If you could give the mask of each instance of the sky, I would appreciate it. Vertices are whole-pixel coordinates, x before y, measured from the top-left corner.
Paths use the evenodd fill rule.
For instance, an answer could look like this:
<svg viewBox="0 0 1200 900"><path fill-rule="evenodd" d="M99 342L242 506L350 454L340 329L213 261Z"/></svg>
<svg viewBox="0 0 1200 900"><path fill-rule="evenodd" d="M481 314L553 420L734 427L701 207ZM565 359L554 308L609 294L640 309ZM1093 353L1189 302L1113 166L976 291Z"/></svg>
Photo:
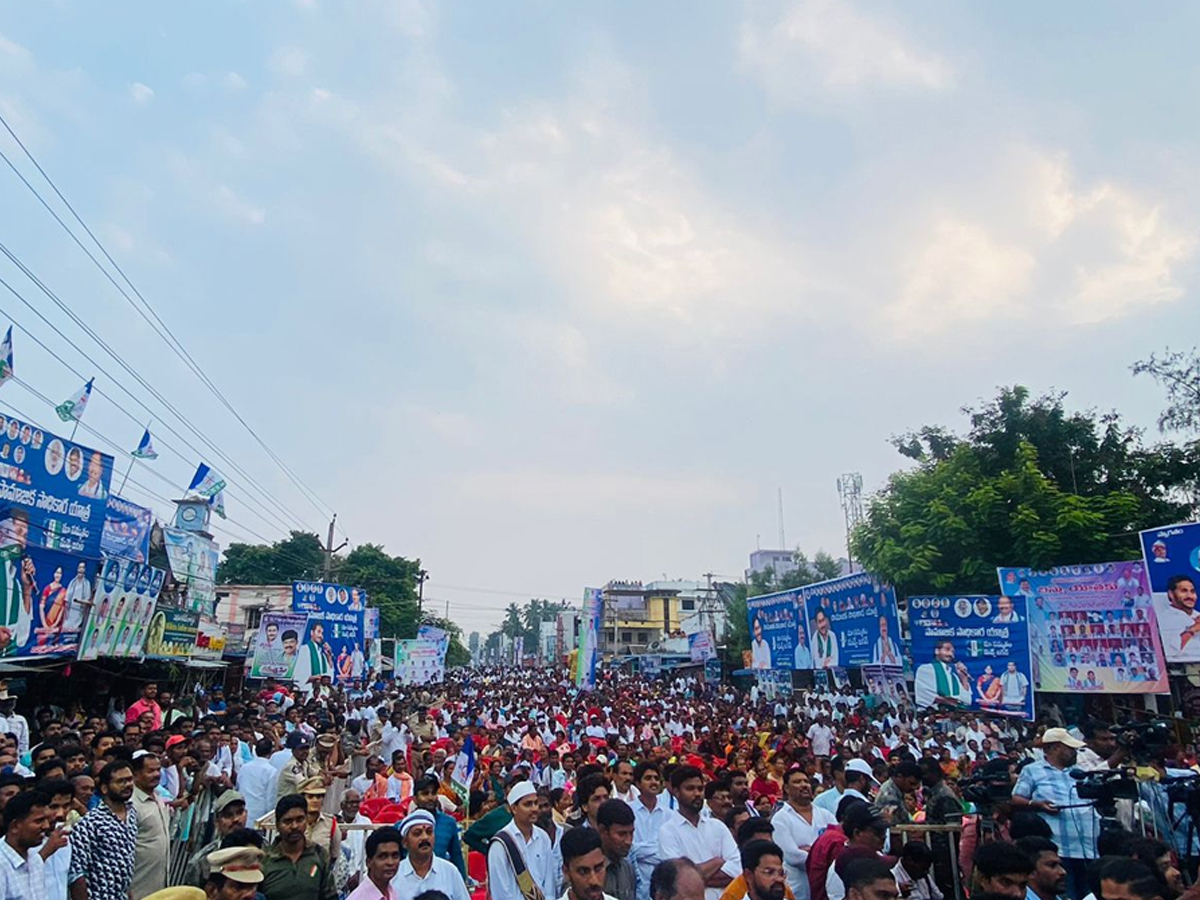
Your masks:
<svg viewBox="0 0 1200 900"><path fill-rule="evenodd" d="M428 602L469 631L495 628L507 603L535 596L572 598L611 579L739 577L753 548L778 545L777 491L783 490L787 546L845 553L837 476L861 471L868 496L904 463L888 438L925 424L964 425L960 410L1011 384L1067 392L1071 407L1113 409L1152 429L1163 395L1128 367L1156 350L1191 347L1200 314L1193 300L1200 222L1195 35L1200 7L1177 5L780 2L443 3L432 0L163 3L57 1L11 5L0 25L0 112L194 361L305 489L294 482L135 310L9 169L0 163L0 241L204 436L205 445L1 256L0 276L93 359L86 359L0 286L0 323L14 321L17 377L57 403L94 373L98 391L84 419L101 450L132 449L149 419L162 456L136 466L123 494L165 514L202 457L230 479L220 541L278 539L289 526L323 531L336 510L342 538L422 560ZM0 404L54 428L51 406L14 382L0 388ZM85 236L6 132L0 148L86 243Z"/></svg>

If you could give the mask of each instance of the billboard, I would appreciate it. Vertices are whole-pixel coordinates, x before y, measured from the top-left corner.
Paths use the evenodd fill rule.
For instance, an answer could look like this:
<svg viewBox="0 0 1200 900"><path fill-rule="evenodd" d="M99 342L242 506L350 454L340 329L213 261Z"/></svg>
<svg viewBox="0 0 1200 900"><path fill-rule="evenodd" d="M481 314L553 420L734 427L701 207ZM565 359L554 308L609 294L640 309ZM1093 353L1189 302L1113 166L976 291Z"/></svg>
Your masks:
<svg viewBox="0 0 1200 900"><path fill-rule="evenodd" d="M865 665L903 665L895 591L868 573L858 573L802 587L797 592L808 630L809 644L815 668L859 667Z"/></svg>
<svg viewBox="0 0 1200 900"><path fill-rule="evenodd" d="M438 683L444 680L444 654L440 650L437 641L423 639L395 640L394 675L400 684L419 685Z"/></svg>
<svg viewBox="0 0 1200 900"><path fill-rule="evenodd" d="M1165 657L1168 662L1195 663L1200 661L1200 613L1196 609L1196 589L1200 582L1200 523L1189 523L1143 531L1141 537L1145 570Z"/></svg>
<svg viewBox="0 0 1200 900"><path fill-rule="evenodd" d="M200 534L173 528L163 527L163 533L165 550L175 579L187 586L187 609L213 616L216 606L215 579L219 557L219 549L216 543Z"/></svg>
<svg viewBox="0 0 1200 900"><path fill-rule="evenodd" d="M886 702L899 707L908 706L912 703L902 666L869 665L861 668L865 693L874 697L881 702Z"/></svg>
<svg viewBox="0 0 1200 900"><path fill-rule="evenodd" d="M320 582L293 582L292 612L308 614L308 630L293 671L293 680L299 684L307 684L311 678L329 675L334 682L345 682L365 675L365 624L366 592L358 588Z"/></svg>
<svg viewBox="0 0 1200 900"><path fill-rule="evenodd" d="M1142 562L1116 562L1056 567L1044 572L1023 568L998 568L1001 592L1006 598L1026 597L1035 688L1043 691L1129 693L1159 693L1168 691L1165 658Z"/></svg>
<svg viewBox="0 0 1200 900"><path fill-rule="evenodd" d="M106 509L100 547L104 556L133 559L138 562L145 562L148 556L150 536L154 518L153 511L110 494L106 502Z"/></svg>
<svg viewBox="0 0 1200 900"><path fill-rule="evenodd" d="M598 636L604 610L604 597L602 589L585 588L584 597L579 625L578 650L576 661L575 682L578 687L584 690L593 690L595 685L595 669L598 661L599 645Z"/></svg>
<svg viewBox="0 0 1200 900"><path fill-rule="evenodd" d="M710 630L704 630L688 636L688 645L691 662L702 662L716 657L717 649Z"/></svg>
<svg viewBox="0 0 1200 900"><path fill-rule="evenodd" d="M914 703L919 708L968 709L1033 718L1033 680L1026 597L960 596L921 596L907 598L912 658L915 669Z"/></svg>
<svg viewBox="0 0 1200 900"><path fill-rule="evenodd" d="M195 659L203 659L215 661L221 659L225 651L228 635L226 627L220 623L202 620L198 624L195 644L191 656Z"/></svg>
<svg viewBox="0 0 1200 900"><path fill-rule="evenodd" d="M94 581L112 473L112 457L65 439L20 420L0 415L0 559L4 567L0 584L0 657L11 658L76 651L83 610L75 601L89 593L86 585Z"/></svg>
<svg viewBox="0 0 1200 900"><path fill-rule="evenodd" d="M812 659L807 649L802 620L798 612L798 592L793 590L747 598L747 613L751 640L750 667L754 670L812 668Z"/></svg>
<svg viewBox="0 0 1200 900"><path fill-rule="evenodd" d="M148 657L163 659L186 659L192 654L196 644L199 624L199 614L191 611L168 608L160 608L155 613L150 625L145 646L145 652Z"/></svg>
<svg viewBox="0 0 1200 900"><path fill-rule="evenodd" d="M163 570L129 560L108 559L104 561L101 573L97 581L93 602L79 644L78 659L93 660L101 657L140 658L154 617L158 596L165 579Z"/></svg>

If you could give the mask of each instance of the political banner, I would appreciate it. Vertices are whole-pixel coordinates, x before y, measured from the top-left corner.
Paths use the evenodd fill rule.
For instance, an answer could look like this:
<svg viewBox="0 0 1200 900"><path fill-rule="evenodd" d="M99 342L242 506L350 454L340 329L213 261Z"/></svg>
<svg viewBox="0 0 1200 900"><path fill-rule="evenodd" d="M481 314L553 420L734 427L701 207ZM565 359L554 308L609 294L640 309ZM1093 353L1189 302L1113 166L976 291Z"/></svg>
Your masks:
<svg viewBox="0 0 1200 900"><path fill-rule="evenodd" d="M604 609L603 589L585 588L579 627L578 650L576 660L575 683L582 690L593 690L595 685L595 673L599 652L599 628L602 621Z"/></svg>
<svg viewBox="0 0 1200 900"><path fill-rule="evenodd" d="M902 666L882 665L868 665L862 667L863 688L866 694L874 698L875 703L884 702L900 707L910 706L912 702Z"/></svg>
<svg viewBox="0 0 1200 900"><path fill-rule="evenodd" d="M436 642L431 640L412 639L395 641L394 662L394 676L399 683L409 685L422 685L439 683L444 680L444 656L440 653Z"/></svg>
<svg viewBox="0 0 1200 900"><path fill-rule="evenodd" d="M150 536L154 520L153 511L111 494L107 499L100 548L104 556L131 559L137 562L145 562L148 556Z"/></svg>
<svg viewBox="0 0 1200 900"><path fill-rule="evenodd" d="M214 661L219 661L223 656L227 641L227 630L225 626L218 622L201 620L198 624L195 644L190 658Z"/></svg>
<svg viewBox="0 0 1200 900"><path fill-rule="evenodd" d="M747 598L747 611L751 642L749 667L756 670L812 668L812 658L808 650L802 619L798 612L798 591L792 590Z"/></svg>
<svg viewBox="0 0 1200 900"><path fill-rule="evenodd" d="M792 692L792 669L781 669L765 670L755 672L762 697L767 700L774 700L789 697Z"/></svg>
<svg viewBox="0 0 1200 900"><path fill-rule="evenodd" d="M896 599L893 589L868 573L858 573L798 588L798 601L808 628L809 645L814 668L852 668L864 665L903 665Z"/></svg>
<svg viewBox="0 0 1200 900"><path fill-rule="evenodd" d="M78 659L93 660L101 657L140 658L155 615L157 600L165 578L163 570L129 560L108 559L104 561L96 586L93 602L79 644Z"/></svg>
<svg viewBox="0 0 1200 900"><path fill-rule="evenodd" d="M968 709L1033 719L1033 681L1026 597L968 596L921 596L907 598L912 657L915 668L914 703L919 709L934 708L941 710Z"/></svg>
<svg viewBox="0 0 1200 900"><path fill-rule="evenodd" d="M721 662L719 658L714 657L705 661L704 666L704 675L706 684L716 685L720 683L722 671Z"/></svg>
<svg viewBox="0 0 1200 900"><path fill-rule="evenodd" d="M87 586L94 581L112 473L112 457L62 438L20 420L0 415L0 563L0 656L7 659L76 651L84 608L73 602L91 592Z"/></svg>
<svg viewBox="0 0 1200 900"><path fill-rule="evenodd" d="M1200 523L1188 523L1143 531L1141 535L1144 563L1165 658L1168 662L1185 663L1200 663L1200 613L1196 608L1197 589L1200 585Z"/></svg>
<svg viewBox="0 0 1200 900"><path fill-rule="evenodd" d="M299 648L299 656L293 672L293 681L302 685L317 677L328 676L335 682L345 683L354 678L361 678L365 672L364 619L366 592L358 588L320 582L293 582L292 612L307 613L310 619L305 644Z"/></svg>
<svg viewBox="0 0 1200 900"><path fill-rule="evenodd" d="M443 659L448 651L450 640L450 636L448 632L443 629L428 624L424 624L418 627L417 635L417 639L434 641L438 647Z"/></svg>
<svg viewBox="0 0 1200 900"><path fill-rule="evenodd" d="M175 580L187 586L187 610L213 616L216 607L215 580L220 551L216 543L200 534L175 528L163 527L163 533L165 550Z"/></svg>
<svg viewBox="0 0 1200 900"><path fill-rule="evenodd" d="M513 641L513 664L521 667L524 656L524 639L523 635L517 635Z"/></svg>
<svg viewBox="0 0 1200 900"><path fill-rule="evenodd" d="M688 635L688 645L691 662L702 662L716 657L717 649L712 634L708 629Z"/></svg>
<svg viewBox="0 0 1200 900"><path fill-rule="evenodd" d="M639 657L639 674L649 678L656 678L663 672L662 659L661 655L644 655Z"/></svg>
<svg viewBox="0 0 1200 900"><path fill-rule="evenodd" d="M379 625L380 621L378 608L368 607L364 612L364 637L369 640L379 639L380 635Z"/></svg>
<svg viewBox="0 0 1200 900"><path fill-rule="evenodd" d="M303 613L263 612L254 644L250 677L255 678L273 677L279 680L292 680L301 638L308 634L308 615Z"/></svg>
<svg viewBox="0 0 1200 900"><path fill-rule="evenodd" d="M1047 691L1101 693L1160 693L1168 691L1166 665L1144 566L1141 562L1116 562L1056 567L1044 572L1012 567L998 569L1003 604L1005 598L1026 597L1035 689Z"/></svg>
<svg viewBox="0 0 1200 900"><path fill-rule="evenodd" d="M160 608L155 613L150 625L145 647L146 656L150 658L176 660L187 659L193 652L196 643L199 624L199 614L191 611L168 608Z"/></svg>

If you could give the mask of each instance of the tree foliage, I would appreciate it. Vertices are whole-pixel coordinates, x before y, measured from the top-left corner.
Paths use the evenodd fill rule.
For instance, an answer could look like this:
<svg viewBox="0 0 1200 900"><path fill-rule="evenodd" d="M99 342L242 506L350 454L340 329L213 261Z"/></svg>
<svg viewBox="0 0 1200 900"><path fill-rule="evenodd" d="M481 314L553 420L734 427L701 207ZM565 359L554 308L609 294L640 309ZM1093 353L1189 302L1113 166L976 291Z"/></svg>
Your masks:
<svg viewBox="0 0 1200 900"><path fill-rule="evenodd" d="M287 584L293 581L320 580L323 571L324 557L321 541L316 534L293 530L288 538L269 545L259 545L232 543L225 548L223 561L218 569L218 581L223 584L247 584L252 585Z"/></svg>
<svg viewBox="0 0 1200 900"><path fill-rule="evenodd" d="M501 635L513 639L521 636L526 653L533 653L539 646L542 622L556 619L558 613L571 608L568 604L558 601L531 599L522 606L510 601L500 628L488 635L484 643L485 650L497 653L501 645Z"/></svg>
<svg viewBox="0 0 1200 900"><path fill-rule="evenodd" d="M723 596L726 616L726 629L725 633L726 653L739 658L742 651L750 648L750 639L746 601L750 597L792 589L838 577L841 573L841 563L823 550L818 551L811 560L802 551L797 550L794 556L797 566L795 570L778 576L772 567L750 574L749 583L727 584L718 586Z"/></svg>
<svg viewBox="0 0 1200 900"><path fill-rule="evenodd" d="M1195 454L1168 444L1144 448L1139 430L1124 426L1115 413L1069 412L1063 407L1064 393L1032 398L1024 387L1004 388L993 402L965 410L971 429L961 437L941 427L926 427L893 440L899 452L917 462L917 468L892 475L886 488L870 502L865 521L852 535L852 551L865 567L891 583L902 593L996 591L996 566L1031 566L1036 568L1134 558L1139 554L1135 531L1186 518L1189 507L1183 491L1195 472Z"/></svg>
<svg viewBox="0 0 1200 900"><path fill-rule="evenodd" d="M1189 351L1172 351L1168 349L1161 355L1153 354L1147 359L1134 364L1131 369L1135 375L1146 374L1160 384L1166 392L1168 404L1158 418L1158 425L1161 431L1171 431L1193 433L1200 432L1200 354L1193 348Z"/></svg>

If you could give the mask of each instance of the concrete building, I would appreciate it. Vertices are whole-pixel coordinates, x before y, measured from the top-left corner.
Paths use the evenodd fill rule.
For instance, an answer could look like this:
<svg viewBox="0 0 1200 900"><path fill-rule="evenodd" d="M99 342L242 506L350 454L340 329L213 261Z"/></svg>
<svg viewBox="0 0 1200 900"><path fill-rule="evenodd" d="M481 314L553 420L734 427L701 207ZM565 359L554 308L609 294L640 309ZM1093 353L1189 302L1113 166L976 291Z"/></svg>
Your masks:
<svg viewBox="0 0 1200 900"><path fill-rule="evenodd" d="M771 569L777 578L794 573L798 568L794 550L766 550L760 549L751 553L749 559L750 565L745 574L746 580L749 581L752 574L761 573Z"/></svg>
<svg viewBox="0 0 1200 900"><path fill-rule="evenodd" d="M709 591L707 582L688 580L661 580L647 583L626 581L613 581L605 586L605 615L599 638L600 653L604 657L622 656L664 652L668 646L679 646L688 634L710 628L719 639L724 630L724 610L715 591Z"/></svg>

